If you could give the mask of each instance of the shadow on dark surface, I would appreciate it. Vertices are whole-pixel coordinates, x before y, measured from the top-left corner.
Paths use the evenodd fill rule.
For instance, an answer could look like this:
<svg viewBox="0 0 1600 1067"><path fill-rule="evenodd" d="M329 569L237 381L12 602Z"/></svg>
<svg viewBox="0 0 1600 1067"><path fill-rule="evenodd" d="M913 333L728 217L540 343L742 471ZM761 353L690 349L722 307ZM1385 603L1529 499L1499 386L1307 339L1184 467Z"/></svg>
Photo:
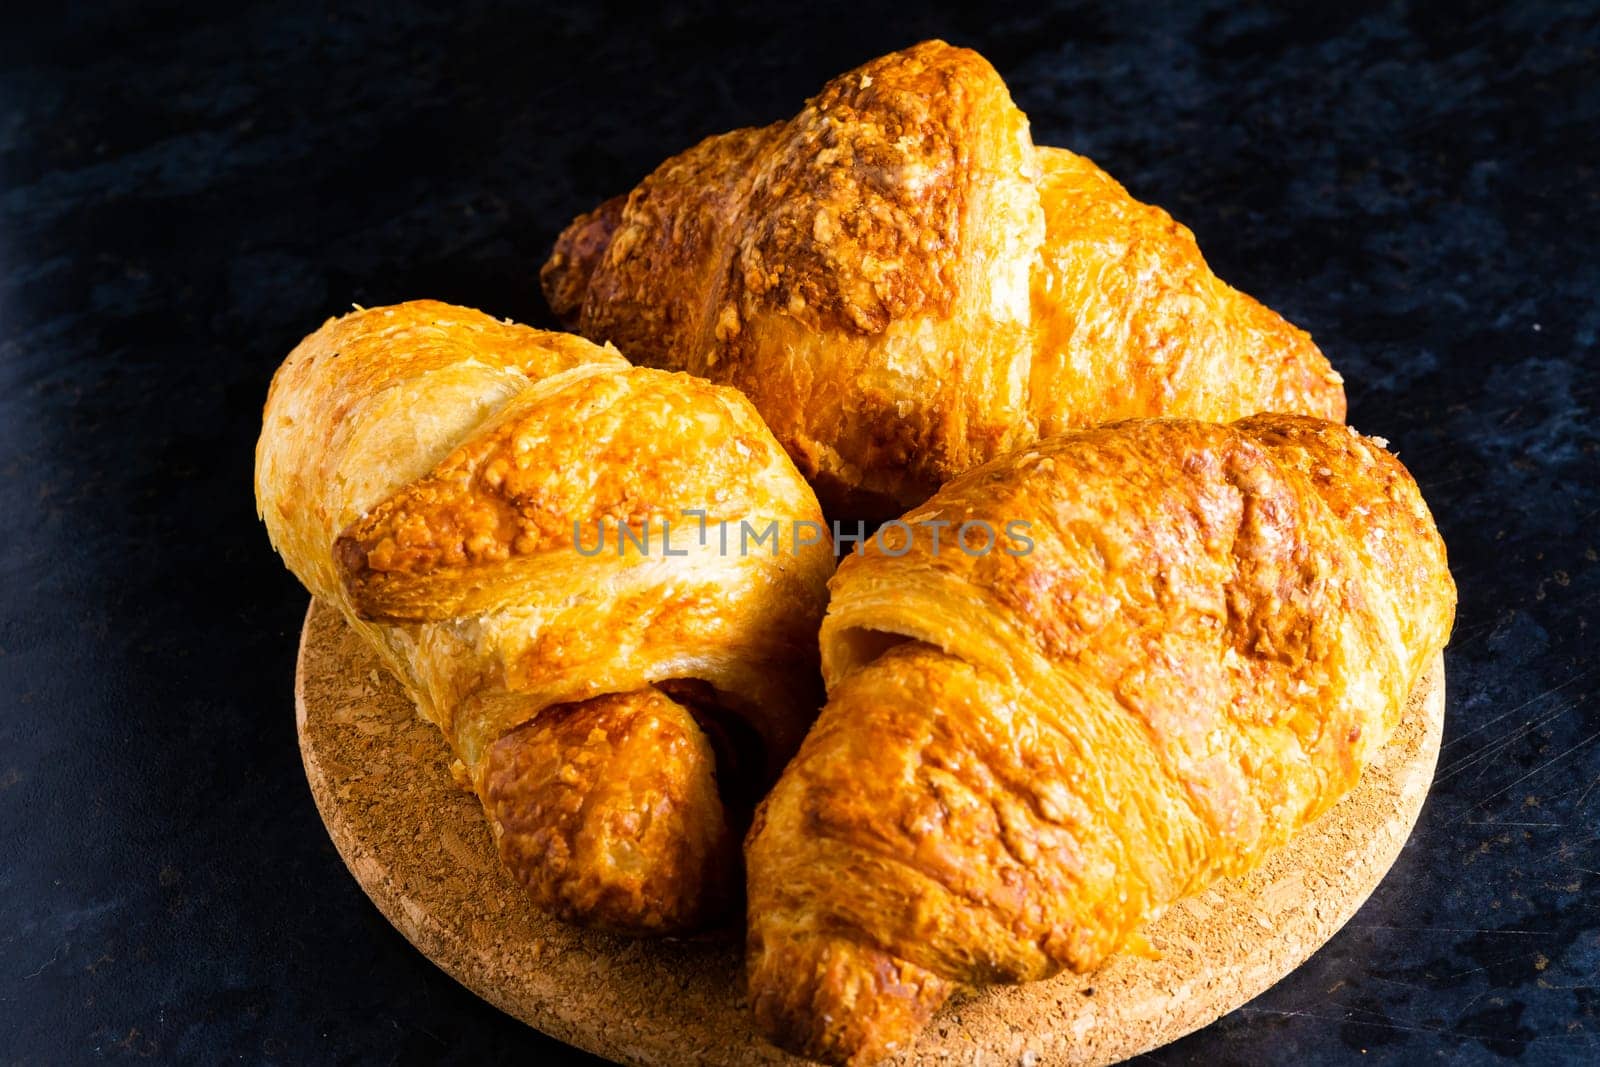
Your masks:
<svg viewBox="0 0 1600 1067"><path fill-rule="evenodd" d="M1386 5L1319 15L1081 4L1017 13L911 14L887 5L752 9L735 16L675 3L640 21L600 4L562 13L476 6L456 13L404 4L365 17L280 8L242 16L134 4L44 12L0 42L0 537L0 682L0 1046L19 1061L141 1056L188 1061L403 1062L582 1059L482 1005L411 950L360 895L324 835L301 776L291 714L292 663L304 595L270 552L249 495L252 451L269 374L300 336L349 306L430 296L549 326L535 274L561 225L704 135L788 115L828 77L887 49L939 34L992 58L1032 118L1036 140L1075 147L1192 227L1219 274L1309 328L1348 380L1353 424L1391 439L1431 500L1451 550L1462 606L1449 660L1450 716L1435 794L1395 871L1347 930L1288 980L1219 1024L1149 1057L1160 1062L1407 1062L1426 1054L1557 1063L1599 1056L1600 712L1592 663L1600 457L1594 409L1600 208L1593 132L1600 120L1600 21L1582 5L1435 13Z"/></svg>

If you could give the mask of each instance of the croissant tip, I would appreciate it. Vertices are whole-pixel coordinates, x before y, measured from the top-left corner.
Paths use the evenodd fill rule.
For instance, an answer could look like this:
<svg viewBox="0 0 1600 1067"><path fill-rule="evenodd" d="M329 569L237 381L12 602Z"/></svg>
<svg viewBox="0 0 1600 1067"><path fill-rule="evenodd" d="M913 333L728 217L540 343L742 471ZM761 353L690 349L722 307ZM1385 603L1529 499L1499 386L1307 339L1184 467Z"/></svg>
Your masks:
<svg viewBox="0 0 1600 1067"><path fill-rule="evenodd" d="M564 328L572 329L578 324L588 293L590 280L620 224L627 194L610 198L592 210L577 217L559 235L549 258L539 272L540 283L548 305Z"/></svg>
<svg viewBox="0 0 1600 1067"><path fill-rule="evenodd" d="M884 951L836 937L811 935L771 939L765 947L759 934L752 938L749 975L751 1005L758 1024L774 1044L791 1052L827 1063L865 1067L909 1045L953 990L950 984L931 972Z"/></svg>

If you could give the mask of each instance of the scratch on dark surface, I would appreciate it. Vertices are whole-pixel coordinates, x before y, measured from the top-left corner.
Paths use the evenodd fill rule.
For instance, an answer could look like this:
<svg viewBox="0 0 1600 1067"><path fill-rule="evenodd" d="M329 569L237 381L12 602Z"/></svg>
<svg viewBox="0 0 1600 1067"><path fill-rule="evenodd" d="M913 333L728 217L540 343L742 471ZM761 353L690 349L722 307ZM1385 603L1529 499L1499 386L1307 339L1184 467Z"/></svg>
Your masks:
<svg viewBox="0 0 1600 1067"><path fill-rule="evenodd" d="M1450 821L1453 824L1463 821L1472 810L1481 809L1524 782L1544 772L1554 765L1600 739L1600 730L1592 734L1536 767L1490 795Z"/></svg>
<svg viewBox="0 0 1600 1067"><path fill-rule="evenodd" d="M1498 929L1463 927L1410 926L1398 926L1374 924L1363 924L1351 922L1346 928L1356 930L1375 930L1438 933L1457 935L1551 936L1557 935L1560 931L1546 930Z"/></svg>
<svg viewBox="0 0 1600 1067"><path fill-rule="evenodd" d="M1403 1032L1422 1033L1464 1041L1475 1040L1492 1035L1484 1033L1469 1033L1456 1028L1431 1026L1413 1022L1396 1022L1392 1019L1373 1016L1361 1009L1350 1009L1343 1015L1332 1015L1311 1011L1262 1008L1248 1005L1238 1010L1245 1015L1267 1015L1283 1017L1301 1017L1333 1023L1356 1023L1360 1025ZM1528 1041L1543 1041L1566 1042L1587 1046L1595 1043L1594 1036L1587 1034L1541 1034L1531 1037Z"/></svg>
<svg viewBox="0 0 1600 1067"><path fill-rule="evenodd" d="M1574 700L1558 704L1555 709L1538 718L1530 719L1514 730L1487 744L1470 755L1458 759L1436 775L1435 784L1442 785L1459 774L1475 767L1481 767L1516 744L1545 727L1559 720L1578 706L1578 702Z"/></svg>
<svg viewBox="0 0 1600 1067"><path fill-rule="evenodd" d="M23 980L28 980L37 978L47 969L60 961L63 952L67 950L64 946L56 951L52 956L32 972L22 976Z"/></svg>
<svg viewBox="0 0 1600 1067"><path fill-rule="evenodd" d="M1595 788L1600 785L1600 776L1597 776L1587 787L1575 803L1575 807L1581 808Z"/></svg>
<svg viewBox="0 0 1600 1067"><path fill-rule="evenodd" d="M1466 732L1459 735L1441 745L1441 753L1518 713L1530 706L1596 673L1597 668L1589 668L1546 690L1530 698L1513 708L1494 717ZM1451 767L1447 766L1441 769L1441 774L1449 773ZM1495 624L1484 624L1491 626Z"/></svg>
<svg viewBox="0 0 1600 1067"><path fill-rule="evenodd" d="M1500 624L1500 619L1489 619L1471 626L1457 629L1452 636L1449 649L1453 655L1458 655L1468 646L1489 634L1493 633ZM1460 741L1459 737L1453 741ZM1484 728L1480 726L1478 730Z"/></svg>
<svg viewBox="0 0 1600 1067"><path fill-rule="evenodd" d="M1418 484L1425 494L1432 494L1437 490L1447 486L1462 483L1477 476L1472 472L1464 472L1453 476L1429 481L1425 483Z"/></svg>
<svg viewBox="0 0 1600 1067"><path fill-rule="evenodd" d="M1368 980L1415 990L1424 990L1428 986L1422 981L1410 981L1373 974L1368 976Z"/></svg>

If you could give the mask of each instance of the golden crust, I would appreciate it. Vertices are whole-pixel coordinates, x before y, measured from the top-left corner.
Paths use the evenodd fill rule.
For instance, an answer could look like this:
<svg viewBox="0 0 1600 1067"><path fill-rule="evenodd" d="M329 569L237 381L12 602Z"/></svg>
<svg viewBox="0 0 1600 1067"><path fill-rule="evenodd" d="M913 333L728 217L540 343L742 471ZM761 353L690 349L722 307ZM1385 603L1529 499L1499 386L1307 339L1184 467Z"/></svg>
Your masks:
<svg viewBox="0 0 1600 1067"><path fill-rule="evenodd" d="M430 470L491 415L532 382L582 366L627 366L618 354L573 337L502 323L478 311L430 301L416 301L394 306L360 310L329 321L299 344L273 376L257 450L256 491L259 510L274 544L314 594L336 603L341 585L328 550L337 534L373 504Z"/></svg>
<svg viewBox="0 0 1600 1067"><path fill-rule="evenodd" d="M604 207L578 219L564 231L540 275L549 301L564 320L586 336L609 338L637 362L677 370L693 370L693 362L706 356L700 349L712 328L713 302L723 286L735 231L734 206L746 195L754 167L772 133L770 128L737 130L711 138L663 163L648 180L626 197L615 218Z"/></svg>
<svg viewBox="0 0 1600 1067"><path fill-rule="evenodd" d="M441 728L498 826L502 854L539 901L576 920L650 933L700 921L729 899L725 817L717 797L711 742L686 709L651 686L697 678L722 714L746 721L764 762L745 761L748 776L775 775L815 712L815 635L833 562L826 545L785 544L783 554L724 555L696 543L665 556L660 530L687 509L704 510L708 520L818 522L822 517L810 490L741 394L689 376L631 367L616 352L573 337L496 321L473 310L417 301L333 319L296 348L273 379L257 452L256 499L274 545L313 594L335 605L383 657L429 719ZM624 865L617 836L647 811L659 814ZM585 770L577 782L550 783L534 772L558 756ZM620 551L619 522L654 528L653 548Z"/></svg>
<svg viewBox="0 0 1600 1067"><path fill-rule="evenodd" d="M920 315L944 318L952 313L959 272L957 258L974 184L962 157L980 141L990 97L1004 93L993 70L975 53L922 47L876 61L831 83L768 141L744 216L748 232L740 235L735 269L753 311L789 312L810 328L879 335L894 321Z"/></svg>
<svg viewBox="0 0 1600 1067"><path fill-rule="evenodd" d="M1305 333L1211 275L1189 232L1160 210L1140 203L1082 156L1032 145L1027 123L993 68L976 53L931 40L835 78L789 122L716 136L665 162L626 197L579 218L562 235L540 275L553 308L584 335L613 342L635 360L711 378L744 390L831 509L889 513L925 498L948 478L1038 436L1121 417L1170 414L1221 421L1267 409L1343 418L1340 381Z"/></svg>
<svg viewBox="0 0 1600 1067"><path fill-rule="evenodd" d="M764 1028L791 1048L831 1061L864 1062L903 1045L951 986L1032 980L1096 967L1174 899L1250 867L1349 789L1450 631L1455 597L1442 546L1417 487L1393 455L1341 425L1298 416L1260 415L1230 425L1143 419L1044 440L960 477L907 517L910 547L875 545L840 565L821 639L829 703L761 810L748 841L751 994ZM1015 518L1030 522L1031 553L1013 540L977 556L953 546L961 523L983 521L1000 531ZM868 975L904 964L928 974L917 982L873 983Z"/></svg>
<svg viewBox="0 0 1600 1067"><path fill-rule="evenodd" d="M1062 149L1040 147L1041 193L1048 235L1033 275L1034 357L1030 383L1031 413L1041 437L1124 418L1170 416L1225 422L1261 411L1294 412L1342 422L1346 410L1341 382L1306 333L1215 276L1205 262L1191 232L1158 207L1135 201L1117 182L1088 159Z"/></svg>
<svg viewBox="0 0 1600 1067"><path fill-rule="evenodd" d="M640 532L676 523L685 542L694 540L701 516L684 517L682 509L704 510L706 522L735 521L746 516L776 517L793 485L767 473L789 469L783 452L736 394L684 375L630 367L615 373L575 373L548 380L526 391L433 470L384 501L341 534L336 547L355 609L368 618L445 618L463 611L515 606L516 585L494 582L492 576L530 561L572 566L576 536L595 538L623 523ZM420 590L436 590L431 602ZM464 584L469 573L483 580Z"/></svg>
<svg viewBox="0 0 1600 1067"><path fill-rule="evenodd" d="M896 1036L917 1033L951 994L951 984L923 968L868 945L847 939L780 940L769 948L752 941L750 951L763 970L751 980L752 1010L758 1024L775 1044L809 1058L828 1059L849 1048L851 1063L869 1064L896 1050Z"/></svg>
<svg viewBox="0 0 1600 1067"><path fill-rule="evenodd" d="M711 746L688 711L655 688L547 708L532 721L501 737L490 750L484 793L502 859L541 907L564 919L617 930L645 932L690 929L718 917L739 893L737 843L716 788L716 761Z"/></svg>
<svg viewBox="0 0 1600 1067"><path fill-rule="evenodd" d="M576 325L585 336L610 339L639 362L680 369L734 385L750 396L804 473L836 497L855 491L865 501L926 495L941 481L1012 444L1025 400L1028 363L1028 264L1044 233L1025 121L991 66L974 52L932 42L885 57L834 80L790 122L713 137L663 164L629 196L614 236L591 274ZM580 220L563 235L541 277L554 302L572 307L581 246L596 240L594 220Z"/></svg>

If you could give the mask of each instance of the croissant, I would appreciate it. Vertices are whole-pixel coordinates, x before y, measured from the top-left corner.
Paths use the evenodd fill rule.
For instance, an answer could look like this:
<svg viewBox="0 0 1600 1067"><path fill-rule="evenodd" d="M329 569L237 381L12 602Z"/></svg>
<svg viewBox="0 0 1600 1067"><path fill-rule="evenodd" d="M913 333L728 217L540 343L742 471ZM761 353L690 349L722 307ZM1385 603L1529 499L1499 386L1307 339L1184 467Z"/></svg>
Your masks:
<svg viewBox="0 0 1600 1067"><path fill-rule="evenodd" d="M1040 436L1123 418L1166 415L1225 421L1268 409L1343 419L1342 382L1306 333L1211 274L1190 232L1159 208L1140 203L1089 160L1065 150L1033 146L1027 121L995 70L975 52L932 41L882 57L833 80L790 121L714 136L664 163L631 192L579 217L562 233L540 275L548 302L569 329L616 344L636 362L694 373L744 390L832 512L889 515L924 500L948 478Z"/></svg>
<svg viewBox="0 0 1600 1067"><path fill-rule="evenodd" d="M676 931L708 921L739 897L739 832L757 791L789 757L821 701L815 642L833 562L828 545L789 536L781 551L722 552L703 524L818 522L817 500L743 395L689 376L630 366L618 353L575 337L499 322L475 310L421 301L357 312L326 323L292 352L272 380L256 457L257 505L274 546L311 593L334 605L373 647L454 749L458 772L482 799L504 862L540 906L563 918L629 933Z"/></svg>
<svg viewBox="0 0 1600 1067"><path fill-rule="evenodd" d="M1415 483L1392 454L1341 425L1301 416L1264 414L1226 425L1177 420L1135 420L1046 439L958 478L838 567L820 641L829 703L758 812L747 841L749 989L757 1021L779 1045L825 1061L863 1063L904 1047L953 989L1093 970L1174 900L1248 868L1345 794L1396 724L1408 694L1449 637L1455 596L1443 546Z"/></svg>

